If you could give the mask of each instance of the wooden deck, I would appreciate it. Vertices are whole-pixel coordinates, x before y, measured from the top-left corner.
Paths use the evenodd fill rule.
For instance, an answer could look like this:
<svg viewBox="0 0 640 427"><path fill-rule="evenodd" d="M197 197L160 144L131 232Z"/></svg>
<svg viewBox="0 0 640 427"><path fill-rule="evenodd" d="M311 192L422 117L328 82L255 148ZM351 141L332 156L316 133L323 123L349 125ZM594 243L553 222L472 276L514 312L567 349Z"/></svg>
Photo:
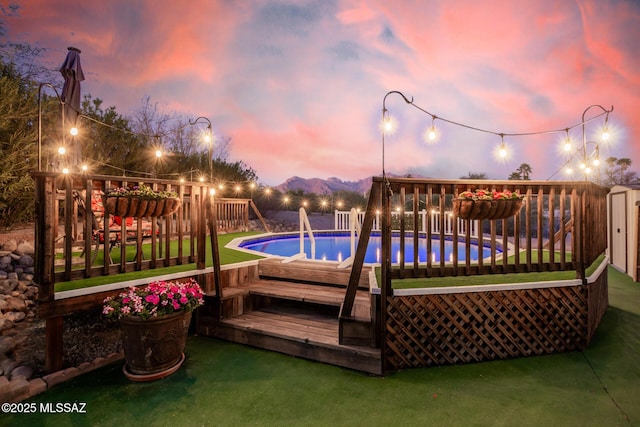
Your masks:
<svg viewBox="0 0 640 427"><path fill-rule="evenodd" d="M378 375L382 374L380 349L369 346L339 344L339 310L344 298L345 286L341 283L342 271L332 277L333 267L316 263L302 262L283 264L273 260L265 260L259 269L261 277L238 286L223 288L220 312L216 313L214 295L207 295L207 306L199 321L199 333L294 356L344 367ZM362 289L357 291L354 307L355 315L364 323L371 322L369 292ZM310 276L300 275L303 270L316 272ZM325 283L314 282L320 277ZM279 278L273 277L277 270ZM365 342L374 342L372 337ZM373 329L366 333L373 335ZM269 274L268 279L262 274Z"/></svg>

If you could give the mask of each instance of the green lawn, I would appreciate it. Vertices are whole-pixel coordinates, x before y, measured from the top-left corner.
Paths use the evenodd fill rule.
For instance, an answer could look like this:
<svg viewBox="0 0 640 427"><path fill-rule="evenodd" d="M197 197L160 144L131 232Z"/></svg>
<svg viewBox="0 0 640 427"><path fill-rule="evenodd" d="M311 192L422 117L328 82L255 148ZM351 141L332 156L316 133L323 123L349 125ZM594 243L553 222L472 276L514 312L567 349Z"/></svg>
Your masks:
<svg viewBox="0 0 640 427"><path fill-rule="evenodd" d="M186 351L187 359L182 368L172 376L152 383L132 383L122 374L122 361L76 378L31 399L26 403L44 404L55 402L86 402L86 414L3 414L0 419L1 426L31 425L63 427L68 426L262 426L555 426L569 427L598 426L640 426L640 285L610 267L609 272L609 307L587 351L471 364L404 370L383 378L373 377L349 370L200 336L189 337Z"/></svg>
<svg viewBox="0 0 640 427"><path fill-rule="evenodd" d="M113 283L152 277L162 275L183 272L197 269L195 263L169 267L165 267L149 270L119 274L115 276L103 276L67 282L56 283L55 288L56 292L83 288ZM259 259L263 257L236 250L225 248L226 245L234 239L240 237L261 234L260 232L243 232L239 233L220 234L218 237L221 264L224 265ZM210 238L206 238L206 266L210 268L213 264L211 252ZM111 255L114 263L119 263L120 259L120 248L113 248ZM151 255L151 244L146 242L143 246L143 252L146 259L149 259ZM131 246L127 248L127 260L132 261L135 256L135 247ZM177 253L177 242L172 240L171 244L172 248L170 253ZM102 264L103 255L100 253L95 262L97 266Z"/></svg>
<svg viewBox="0 0 640 427"><path fill-rule="evenodd" d="M459 286L486 285L501 283L519 283L570 280L576 279L576 270L567 270L565 271L521 273L513 273L493 275L456 276L442 277L398 279L392 280L392 288L397 289L424 288ZM602 254L586 271L587 277L593 273L604 260L604 256ZM381 281L381 272L379 266L376 270L376 276L379 284Z"/></svg>

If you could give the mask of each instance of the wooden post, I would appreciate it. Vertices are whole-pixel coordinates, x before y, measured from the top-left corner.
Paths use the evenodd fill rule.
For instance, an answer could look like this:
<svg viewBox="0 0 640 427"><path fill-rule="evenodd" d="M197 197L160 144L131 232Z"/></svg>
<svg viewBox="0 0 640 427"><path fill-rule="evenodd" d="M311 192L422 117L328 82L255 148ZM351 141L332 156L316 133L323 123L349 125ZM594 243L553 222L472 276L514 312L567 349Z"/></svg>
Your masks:
<svg viewBox="0 0 640 427"><path fill-rule="evenodd" d="M207 220L209 229L212 251L213 267L215 294L215 299L218 310L218 313L222 313L220 306L222 298L222 293L220 269L220 260L217 231L217 218L215 205L215 201L212 195L206 198L207 216Z"/></svg>
<svg viewBox="0 0 640 427"><path fill-rule="evenodd" d="M380 314L380 326L378 343L380 342L381 353L382 375L384 376L387 369L386 344L387 308L388 303L387 298L392 295L391 282L391 209L390 201L391 191L391 184L384 175L382 184L380 184L382 193L382 225L381 230L382 260L381 283Z"/></svg>
<svg viewBox="0 0 640 427"><path fill-rule="evenodd" d="M198 202L198 206L197 213L198 211L197 224L197 269L204 269L206 264L206 216L206 209L204 201L205 199L206 187L200 187L200 192Z"/></svg>
<svg viewBox="0 0 640 427"><path fill-rule="evenodd" d="M46 319L45 328L45 370L50 373L58 371L63 368L63 316L54 316Z"/></svg>
<svg viewBox="0 0 640 427"><path fill-rule="evenodd" d="M373 224L373 221L376 215L376 208L378 204L379 192L380 188L379 185L373 185L369 198L361 231L359 238L356 254L352 254L353 262L348 285L345 294L345 298L342 306L341 317L347 317L351 316L358 285L360 279L367 247Z"/></svg>

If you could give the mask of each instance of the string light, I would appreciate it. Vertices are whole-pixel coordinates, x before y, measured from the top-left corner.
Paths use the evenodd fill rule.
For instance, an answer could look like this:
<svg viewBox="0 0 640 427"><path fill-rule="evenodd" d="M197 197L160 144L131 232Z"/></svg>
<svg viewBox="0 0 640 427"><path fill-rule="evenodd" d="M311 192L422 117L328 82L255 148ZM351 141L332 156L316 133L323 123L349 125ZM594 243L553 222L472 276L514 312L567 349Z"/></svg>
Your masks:
<svg viewBox="0 0 640 427"><path fill-rule="evenodd" d="M608 117L614 108L613 106L608 110L599 105L590 105L583 113L581 122L565 128L540 131L523 132L513 133L498 132L465 124L438 116L415 104L413 98L409 99L402 92L396 91L388 91L383 100L383 124L390 117L386 106L386 98L391 94L396 94L401 96L406 103L432 117L432 125L425 135L429 141L434 140L438 137L434 124L436 118L449 124L480 132L492 134L500 136L501 140L498 155L503 160L507 155L506 147L504 143L504 136L511 136L515 137L541 135L564 132L566 136L564 144L564 151L569 152L573 149L569 135L569 131L575 127L582 126L584 140L584 125L604 115L606 115L601 138L603 142L609 140ZM385 135L390 134L383 129L382 136L382 167L383 177L386 176L385 167ZM602 112L588 119L584 118L586 113L591 107L599 107ZM599 164L599 160L597 156L598 148L596 144L596 156L592 163L595 165ZM583 142L583 157L587 159L586 146L586 142ZM583 161L585 174L591 171ZM569 163L568 160L563 167Z"/></svg>
<svg viewBox="0 0 640 427"><path fill-rule="evenodd" d="M429 142L435 142L437 138L437 134L435 126L435 119L437 118L434 114L432 117L432 122L431 126L428 130L426 135L428 143Z"/></svg>
<svg viewBox="0 0 640 427"><path fill-rule="evenodd" d="M501 134L500 137L501 137L501 141L499 149L499 155L501 159L502 159L506 158L507 154L506 145L505 147L504 138L504 134Z"/></svg>
<svg viewBox="0 0 640 427"><path fill-rule="evenodd" d="M571 151L573 147L572 148L571 140L569 134L569 128L565 129L566 133L566 136L564 146L564 150L565 152L569 152Z"/></svg>

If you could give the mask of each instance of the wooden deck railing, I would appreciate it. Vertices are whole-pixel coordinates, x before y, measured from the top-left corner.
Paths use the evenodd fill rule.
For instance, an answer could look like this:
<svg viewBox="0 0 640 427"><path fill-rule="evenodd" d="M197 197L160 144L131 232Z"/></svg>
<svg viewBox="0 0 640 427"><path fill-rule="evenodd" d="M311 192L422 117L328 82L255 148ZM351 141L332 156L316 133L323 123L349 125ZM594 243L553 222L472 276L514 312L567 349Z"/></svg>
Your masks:
<svg viewBox="0 0 640 427"><path fill-rule="evenodd" d="M363 227L341 316L350 316L368 241L377 214L382 216L382 243L381 300L394 294L390 280L395 279L575 270L577 278L585 279L585 270L606 248L606 190L592 183L582 182L496 181L490 180L428 180L408 178L388 178L376 177L373 181ZM469 227L461 232L454 217L452 230L445 228L445 214L451 210L452 201L460 192L478 189L518 191L524 198L524 205L519 213L510 218L499 220L480 220L477 240L472 238ZM427 216L426 239L426 259L418 259L419 236L411 231L419 229L419 212L423 209L440 213L436 216ZM439 245L439 253L444 254L447 240L453 243L452 261L442 256L436 261L432 260L433 245ZM471 254L472 244L489 250L489 256L473 260ZM391 255L392 227L399 238L399 255ZM410 216L403 215L392 225L391 212L399 210L413 212ZM429 223L436 217L440 222L435 228ZM464 245L464 256L460 256L458 244ZM412 258L406 252L406 248L412 246ZM412 240L414 245L405 245Z"/></svg>
<svg viewBox="0 0 640 427"><path fill-rule="evenodd" d="M206 232L205 201L209 194L207 184L150 179L76 174L61 175L49 172L34 172L32 176L36 182L36 276L39 281L41 299L48 299L52 297L54 284L59 282L190 263L196 263L198 268L204 268L205 262L204 248ZM97 200L109 189L142 184L160 190L175 191L182 202L182 206L174 214L164 217L156 217L134 222L123 219L118 225L100 209L96 209ZM151 243L151 253L147 260L142 250L142 240ZM112 255L119 248L120 258L118 262L113 262ZM97 252L102 253L102 261L99 266L95 261ZM134 247L135 257L131 255L130 247Z"/></svg>
<svg viewBox="0 0 640 427"><path fill-rule="evenodd" d="M205 267L205 244L208 231L206 201L210 199L209 185L197 182L183 182L144 178L131 178L78 174L61 174L49 172L34 172L32 176L36 183L36 269L37 282L41 287L41 300L52 300L55 283L64 282L99 276L108 276L135 271L195 263L198 270ZM163 190L176 192L182 203L180 208L170 216L127 220L105 215L101 197L107 190L119 187L129 187L143 184L159 191ZM251 208L268 232L267 226L254 203L250 199L214 198L216 230L220 232L245 231L249 229L249 212Z"/></svg>
<svg viewBox="0 0 640 427"><path fill-rule="evenodd" d="M65 315L90 308L100 304L106 296L112 296L120 292L117 287L71 296L58 297L55 290L56 283L98 276L114 276L113 282L122 282L116 277L122 273L195 263L193 273L206 288L215 286L216 292L220 286L220 262L217 243L216 219L208 186L203 183L170 181L155 179L78 174L60 174L52 172L32 172L36 190L35 281L39 285L38 302L38 316L46 320L45 335L45 370L52 372L62 368L62 351L63 319ZM105 213L101 196L113 187L129 187L142 184L159 191L165 190L177 192L182 204L176 212L164 217L140 218L132 222L122 217L118 224L110 220L115 218ZM204 275L207 234L211 239L214 269L212 274ZM151 243L149 251L143 251L143 241ZM96 261L98 252L104 255L101 262Z"/></svg>

